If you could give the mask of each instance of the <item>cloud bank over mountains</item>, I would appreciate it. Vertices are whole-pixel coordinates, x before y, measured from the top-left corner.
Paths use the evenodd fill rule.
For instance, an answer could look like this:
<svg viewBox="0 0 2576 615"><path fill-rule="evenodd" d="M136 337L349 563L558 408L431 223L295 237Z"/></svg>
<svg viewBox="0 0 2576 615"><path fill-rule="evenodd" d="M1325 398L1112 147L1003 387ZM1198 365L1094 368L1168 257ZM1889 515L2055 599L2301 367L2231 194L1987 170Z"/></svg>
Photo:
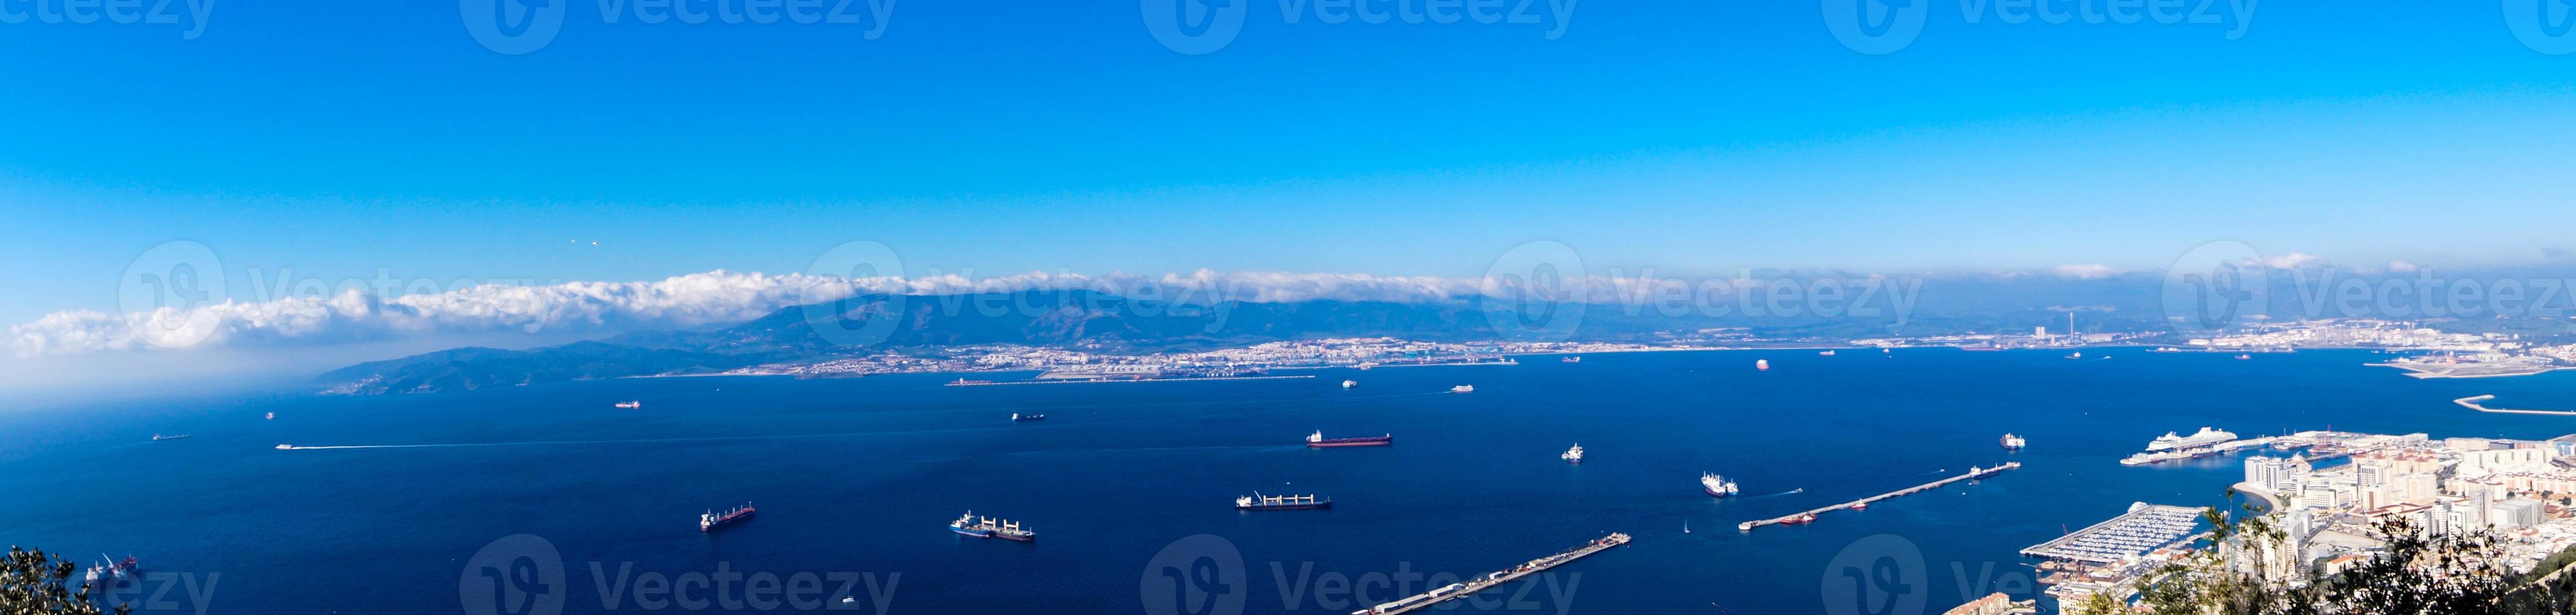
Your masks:
<svg viewBox="0 0 2576 615"><path fill-rule="evenodd" d="M1281 303L1323 300L1413 303L1457 300L1470 297L1580 299L1595 303L1636 303L1679 286L1755 295L1767 285L1891 278L1847 272L1746 271L1700 279L1661 278L1650 270L1633 274L1554 276L1551 270L1458 277L1278 272L1222 272L1203 269L1186 273L1090 275L1040 272L978 278L959 275L848 277L794 273L779 275L717 270L654 281L468 285L389 293L366 284L309 284L284 297L136 310L121 315L85 310L59 312L7 327L9 354L25 359L120 352L222 347L251 349L495 335L604 336L640 330L683 329L745 322L784 308L868 294L930 295L1027 291L1090 290L1155 301L1203 304L1230 301ZM2096 264L2073 264L2031 271L1946 273L1901 279L1907 282L1934 281L1967 296L1936 299L1930 306L1993 298L1995 285L2009 285L2022 295L2092 295L2113 287L2152 294L2157 272L2134 272ZM2255 266L2314 266L2320 259L2295 253L2276 262L2248 262Z"/></svg>
<svg viewBox="0 0 2576 615"><path fill-rule="evenodd" d="M1179 301L1291 302L1322 299L1410 302L1445 300L1473 294L1491 286L1481 279L1265 272L1198 272L1155 276L1030 273L981 279L950 275L916 278L744 273L718 270L647 282L575 282L547 285L485 284L444 291L386 296L358 284L327 294L318 293L259 301L229 301L182 309L167 307L117 314L86 310L58 312L8 328L8 348L20 358L116 351L363 341L453 333L526 332L594 332L604 334L647 329L687 328L747 321L783 308L873 293L916 295L1085 289Z"/></svg>

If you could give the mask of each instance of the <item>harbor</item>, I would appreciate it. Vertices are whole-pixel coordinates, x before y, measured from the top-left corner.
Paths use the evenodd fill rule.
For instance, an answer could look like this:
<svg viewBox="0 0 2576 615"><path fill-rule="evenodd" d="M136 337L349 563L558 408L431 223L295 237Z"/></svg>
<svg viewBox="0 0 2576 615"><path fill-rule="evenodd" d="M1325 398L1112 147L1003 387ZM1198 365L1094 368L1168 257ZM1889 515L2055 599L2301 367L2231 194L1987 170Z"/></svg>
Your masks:
<svg viewBox="0 0 2576 615"><path fill-rule="evenodd" d="M2007 470L2017 469L2022 466L2017 462L2007 462L2001 465L1989 468L1972 468L1967 473L1900 490L1774 518L1743 522L1738 525L1739 530L1748 531L1762 526L1780 524L1802 524L1814 521L1819 514L1847 509L1864 509L1873 503L1888 499L1927 491L1963 481L1977 480L1993 476Z"/></svg>
<svg viewBox="0 0 2576 615"><path fill-rule="evenodd" d="M1529 561L1510 569L1489 573L1469 581L1448 585L1423 593L1353 612L1352 615L1392 615L1428 609L1440 603L1468 596L1504 585L1524 577L1612 548L1628 544L1632 537L1623 533L1613 533L1581 546Z"/></svg>
<svg viewBox="0 0 2576 615"><path fill-rule="evenodd" d="M1109 378L1009 381L1002 382L961 379L942 384L951 387L1065 384L1102 383L1180 382L1187 381L1231 381L1309 379L1316 378L1312 375L1266 375L1260 376L1163 377L1159 378Z"/></svg>

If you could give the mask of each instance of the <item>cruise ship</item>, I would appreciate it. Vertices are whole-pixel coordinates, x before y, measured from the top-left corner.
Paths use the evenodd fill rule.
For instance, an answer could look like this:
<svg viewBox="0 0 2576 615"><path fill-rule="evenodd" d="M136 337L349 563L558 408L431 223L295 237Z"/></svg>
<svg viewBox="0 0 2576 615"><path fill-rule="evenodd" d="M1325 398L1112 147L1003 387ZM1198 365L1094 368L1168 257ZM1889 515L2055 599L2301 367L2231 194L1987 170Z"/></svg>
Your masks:
<svg viewBox="0 0 2576 615"><path fill-rule="evenodd" d="M1582 462L1584 455L1583 448L1577 443L1567 451L1560 455L1560 458L1570 463L1578 464Z"/></svg>
<svg viewBox="0 0 2576 615"><path fill-rule="evenodd" d="M2204 427L2191 436L2181 436L2172 432L2154 439L2145 449L2149 452L2158 452L2180 450L2214 445L2235 440L2239 436L2231 432Z"/></svg>
<svg viewBox="0 0 2576 615"><path fill-rule="evenodd" d="M2026 440L2023 438L2011 433L2007 433L2000 438L1999 442L2002 448L2006 450L2022 450L2026 445Z"/></svg>
<svg viewBox="0 0 2576 615"><path fill-rule="evenodd" d="M710 532L720 527L738 522L752 516L757 511L754 507L747 503L742 506L720 514L709 511L701 515L701 532Z"/></svg>
<svg viewBox="0 0 2576 615"><path fill-rule="evenodd" d="M1458 386L1453 386L1450 392L1455 393L1471 393L1476 389L1471 385L1456 385Z"/></svg>
<svg viewBox="0 0 2576 615"><path fill-rule="evenodd" d="M1292 496L1264 496L1256 492L1253 496L1239 496L1235 501L1235 507L1240 510L1294 510L1329 509L1332 505L1332 500L1314 495Z"/></svg>
<svg viewBox="0 0 2576 615"><path fill-rule="evenodd" d="M1367 446L1380 446L1391 445L1392 439L1391 433L1376 437L1325 438L1319 430L1309 435L1306 441L1306 446L1316 448Z"/></svg>
<svg viewBox="0 0 2576 615"><path fill-rule="evenodd" d="M1718 474L1704 472L1700 480L1703 487L1704 492L1713 497L1729 497L1737 494L1739 489L1737 484L1724 478Z"/></svg>

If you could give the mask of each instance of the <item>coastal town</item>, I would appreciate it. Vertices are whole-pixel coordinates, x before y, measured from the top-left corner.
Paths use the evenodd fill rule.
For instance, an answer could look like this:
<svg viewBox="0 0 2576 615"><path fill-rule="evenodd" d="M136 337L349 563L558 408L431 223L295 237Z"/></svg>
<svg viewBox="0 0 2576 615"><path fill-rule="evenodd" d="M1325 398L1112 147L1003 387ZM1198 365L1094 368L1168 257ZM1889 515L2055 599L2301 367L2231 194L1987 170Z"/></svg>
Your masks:
<svg viewBox="0 0 2576 615"><path fill-rule="evenodd" d="M2103 595L2124 604L2137 595L2140 583L2154 572L2198 555L2213 555L2227 567L2270 584L2295 585L2340 572L2384 554L2391 540L2385 528L2402 527L2426 535L2489 533L2498 538L2503 568L2524 574L2576 543L2576 435L2540 440L2437 438L2422 433L2387 435L2317 431L2243 440L2223 431L2203 431L2225 437L2183 441L2181 458L2255 451L2242 457L2243 479L2232 488L2248 498L2273 534L2238 532L2216 541L2199 509L2138 503L2113 519L2021 551L2040 560L2046 594L2066 605Z"/></svg>

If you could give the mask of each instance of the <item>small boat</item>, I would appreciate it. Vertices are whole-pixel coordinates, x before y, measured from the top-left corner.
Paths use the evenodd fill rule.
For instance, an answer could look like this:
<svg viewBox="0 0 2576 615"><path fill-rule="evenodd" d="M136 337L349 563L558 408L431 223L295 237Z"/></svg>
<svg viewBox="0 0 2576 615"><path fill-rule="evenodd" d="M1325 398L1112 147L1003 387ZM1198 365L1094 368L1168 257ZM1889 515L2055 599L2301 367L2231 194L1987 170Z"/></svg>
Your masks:
<svg viewBox="0 0 2576 615"><path fill-rule="evenodd" d="M1795 488L1786 493L1790 494L1798 494L1804 492L1804 488Z"/></svg>
<svg viewBox="0 0 2576 615"><path fill-rule="evenodd" d="M2082 359L2084 354L2078 351L2067 356L2066 358L2071 359Z"/></svg>
<svg viewBox="0 0 2576 615"><path fill-rule="evenodd" d="M993 532L989 527L989 522L981 521L969 511L957 520L948 525L952 532L962 535L981 538L989 538L993 536Z"/></svg>
<svg viewBox="0 0 2576 615"><path fill-rule="evenodd" d="M1866 510L1870 505L1865 501L1855 501L1848 507L1853 510Z"/></svg>
<svg viewBox="0 0 2576 615"><path fill-rule="evenodd" d="M1682 532L1686 534L1692 533L1692 531L1690 530L1687 518L1684 521Z"/></svg>
<svg viewBox="0 0 2576 615"><path fill-rule="evenodd" d="M1771 367L1766 358L1763 360L1757 360L1756 365L1757 370L1767 371Z"/></svg>
<svg viewBox="0 0 2576 615"><path fill-rule="evenodd" d="M1817 517L1811 513L1806 513L1794 517L1790 517L1782 520L1779 523L1786 525L1806 524L1815 521Z"/></svg>
<svg viewBox="0 0 2576 615"><path fill-rule="evenodd" d="M1015 422L1025 422L1042 421L1046 419L1045 414L1030 414L1024 415L1015 413L1011 415L1011 420Z"/></svg>
<svg viewBox="0 0 2576 615"><path fill-rule="evenodd" d="M615 403L613 407L620 409L640 409L641 405L640 401L629 401Z"/></svg>
<svg viewBox="0 0 2576 615"><path fill-rule="evenodd" d="M275 449L280 450L292 450L294 447L288 444L280 444L276 445Z"/></svg>
<svg viewBox="0 0 2576 615"><path fill-rule="evenodd" d="M158 441L179 439L192 437L188 434L168 435L155 434L152 438L153 441Z"/></svg>
<svg viewBox="0 0 2576 615"><path fill-rule="evenodd" d="M2249 360L2252 358L2250 354L2240 354L2236 355L2235 359L2241 361L2245 360Z"/></svg>
<svg viewBox="0 0 2576 615"><path fill-rule="evenodd" d="M1471 393L1476 389L1471 385L1459 385L1451 387L1450 392L1452 393Z"/></svg>
<svg viewBox="0 0 2576 615"><path fill-rule="evenodd" d="M2022 450L2026 445L2026 440L2023 438L2011 433L2007 433L1999 439L1999 444L2006 450Z"/></svg>
<svg viewBox="0 0 2576 615"><path fill-rule="evenodd" d="M1347 380L1347 379L1341 382L1341 388L1346 389L1354 388L1357 384L1355 380Z"/></svg>
<svg viewBox="0 0 2576 615"><path fill-rule="evenodd" d="M1577 464L1582 462L1584 455L1584 450L1578 443L1562 454L1561 453L1560 458L1570 463Z"/></svg>
<svg viewBox="0 0 2576 615"><path fill-rule="evenodd" d="M274 420L275 416L275 412L267 412L265 416L265 420Z"/></svg>
<svg viewBox="0 0 2576 615"><path fill-rule="evenodd" d="M1578 356L1570 356L1559 359L1563 363L1579 363L1582 361L1582 357Z"/></svg>

